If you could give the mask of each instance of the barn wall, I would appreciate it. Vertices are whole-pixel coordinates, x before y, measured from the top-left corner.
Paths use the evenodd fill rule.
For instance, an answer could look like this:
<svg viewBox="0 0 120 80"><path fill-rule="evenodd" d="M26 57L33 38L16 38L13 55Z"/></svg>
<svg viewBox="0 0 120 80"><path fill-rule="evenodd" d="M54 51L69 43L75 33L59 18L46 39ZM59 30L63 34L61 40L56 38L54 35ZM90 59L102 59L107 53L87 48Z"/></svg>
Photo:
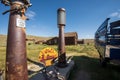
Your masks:
<svg viewBox="0 0 120 80"><path fill-rule="evenodd" d="M78 38L77 33L73 32L75 33L71 32L73 33L67 33L67 35L65 35L65 45L77 45ZM58 37L55 37L51 39L46 42L46 44L51 45L57 45L58 43Z"/></svg>
<svg viewBox="0 0 120 80"><path fill-rule="evenodd" d="M68 45L75 45L75 38L73 37L65 37L65 44Z"/></svg>
<svg viewBox="0 0 120 80"><path fill-rule="evenodd" d="M49 40L46 42L46 44L51 45L57 45L58 43L58 38L53 38Z"/></svg>

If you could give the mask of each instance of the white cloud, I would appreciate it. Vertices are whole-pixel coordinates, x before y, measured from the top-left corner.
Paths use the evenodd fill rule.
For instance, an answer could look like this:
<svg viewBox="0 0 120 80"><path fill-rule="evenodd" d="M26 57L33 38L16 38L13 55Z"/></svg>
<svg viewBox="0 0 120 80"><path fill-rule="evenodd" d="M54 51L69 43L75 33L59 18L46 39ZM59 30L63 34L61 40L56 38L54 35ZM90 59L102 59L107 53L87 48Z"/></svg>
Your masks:
<svg viewBox="0 0 120 80"><path fill-rule="evenodd" d="M116 17L120 14L117 12L115 12L109 15L112 17Z"/></svg>
<svg viewBox="0 0 120 80"><path fill-rule="evenodd" d="M109 17L113 17L120 18L120 8L119 10L110 14Z"/></svg>
<svg viewBox="0 0 120 80"><path fill-rule="evenodd" d="M31 11L27 11L26 14L26 16L30 19L34 19L34 18L36 14L35 12L30 10Z"/></svg>

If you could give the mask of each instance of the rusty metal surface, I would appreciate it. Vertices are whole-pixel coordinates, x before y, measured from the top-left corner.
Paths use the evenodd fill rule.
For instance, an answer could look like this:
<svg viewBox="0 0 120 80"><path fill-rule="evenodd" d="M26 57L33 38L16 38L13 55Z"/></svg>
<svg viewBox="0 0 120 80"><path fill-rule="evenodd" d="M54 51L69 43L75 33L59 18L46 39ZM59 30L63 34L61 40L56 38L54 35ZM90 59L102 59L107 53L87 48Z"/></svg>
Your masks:
<svg viewBox="0 0 120 80"><path fill-rule="evenodd" d="M59 40L58 44L59 42L58 47L58 54L59 52L58 65L60 67L65 67L66 65L66 57L65 48L65 44L64 31L64 26L59 26L59 38L58 42Z"/></svg>
<svg viewBox="0 0 120 80"><path fill-rule="evenodd" d="M58 21L57 25L58 23L59 33L58 46L58 55L59 53L58 62L58 67L66 67L67 63L66 65L66 57L65 46L65 42L64 29L66 21L66 12L64 8L59 8L57 11L57 23Z"/></svg>
<svg viewBox="0 0 120 80"><path fill-rule="evenodd" d="M27 64L26 53L26 37L25 28L21 28L16 26L16 18L19 18L17 17L21 18L20 14L19 14L15 12L11 12L10 15L9 20L8 35L7 40L7 44L6 59L6 80L28 80ZM13 6L12 7L13 9Z"/></svg>
<svg viewBox="0 0 120 80"><path fill-rule="evenodd" d="M65 44L64 31L64 26L60 26L62 27L59 27L59 44L58 48L61 53L64 53L65 51Z"/></svg>

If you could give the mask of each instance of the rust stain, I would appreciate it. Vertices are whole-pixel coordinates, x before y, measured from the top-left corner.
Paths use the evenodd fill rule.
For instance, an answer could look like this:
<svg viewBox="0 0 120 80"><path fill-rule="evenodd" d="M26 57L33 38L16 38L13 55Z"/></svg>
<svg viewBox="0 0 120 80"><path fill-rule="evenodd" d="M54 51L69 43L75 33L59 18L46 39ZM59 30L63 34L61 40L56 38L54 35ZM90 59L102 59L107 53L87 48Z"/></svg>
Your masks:
<svg viewBox="0 0 120 80"><path fill-rule="evenodd" d="M25 32L25 28L20 28L16 27L16 20L17 18L21 18L22 20L26 20L25 17L26 19L25 14L25 10L24 8L21 10L19 11L23 14L21 15L18 13L11 12L10 15L9 22L8 37L7 42L6 61L6 80L28 80L27 66L26 51L26 44L25 40L26 38ZM22 4L23 5L22 3L18 1L17 3L17 1L15 2L11 5L11 9L15 9L13 8L17 7L19 8Z"/></svg>
<svg viewBox="0 0 120 80"><path fill-rule="evenodd" d="M23 74L23 66L22 65L18 66L17 64L16 69L17 70L15 70L19 76L22 76Z"/></svg>

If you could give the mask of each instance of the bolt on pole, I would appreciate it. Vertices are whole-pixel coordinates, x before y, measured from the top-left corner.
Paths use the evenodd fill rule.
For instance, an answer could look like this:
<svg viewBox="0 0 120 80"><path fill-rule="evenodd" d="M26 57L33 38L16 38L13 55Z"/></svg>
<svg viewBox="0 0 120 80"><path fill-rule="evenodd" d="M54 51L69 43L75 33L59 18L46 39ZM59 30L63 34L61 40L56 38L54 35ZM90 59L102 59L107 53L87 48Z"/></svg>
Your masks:
<svg viewBox="0 0 120 80"><path fill-rule="evenodd" d="M59 8L57 12L57 22L59 30L59 34L58 45L58 56L59 54L58 59L58 65L57 63L58 67L66 67L67 66L66 59L65 45L65 42L64 29L66 21L66 12L64 8Z"/></svg>
<svg viewBox="0 0 120 80"><path fill-rule="evenodd" d="M6 80L28 80L28 74L27 65L26 50L26 37L25 26L25 22L26 18L25 13L28 4L24 2L28 2L26 0L2 0L4 1L3 4L7 4L8 5L10 6L10 10L9 10L3 13L10 12L9 21L8 29L7 42L6 57ZM5 1L7 1L7 3L5 3ZM10 4L8 4L9 1Z"/></svg>

